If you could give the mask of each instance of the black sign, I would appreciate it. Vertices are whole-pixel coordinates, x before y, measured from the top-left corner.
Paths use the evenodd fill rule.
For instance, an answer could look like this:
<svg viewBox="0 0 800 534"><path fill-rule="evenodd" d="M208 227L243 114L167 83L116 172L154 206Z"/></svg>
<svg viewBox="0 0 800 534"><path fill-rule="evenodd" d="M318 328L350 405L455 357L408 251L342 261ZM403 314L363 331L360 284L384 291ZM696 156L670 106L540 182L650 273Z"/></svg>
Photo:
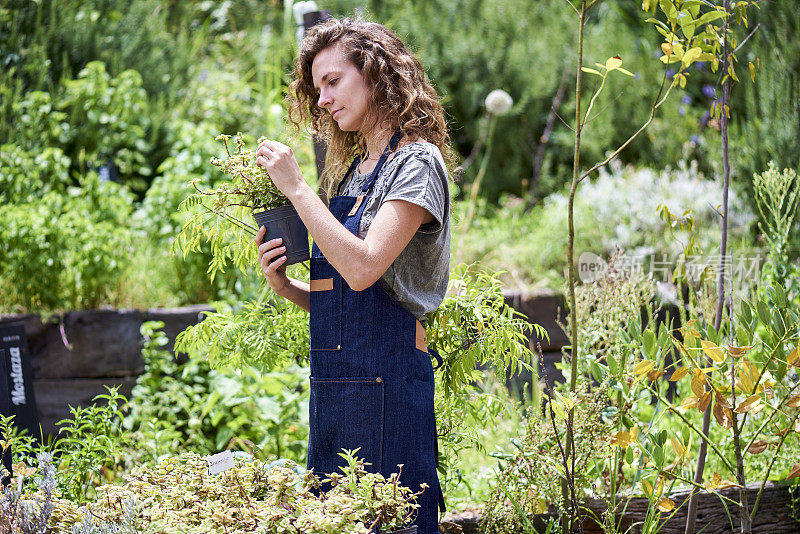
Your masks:
<svg viewBox="0 0 800 534"><path fill-rule="evenodd" d="M9 391L7 382L8 376L6 369L6 357L4 349L0 349L0 392L4 393L0 395L0 415L11 415L10 400L9 396L5 392ZM12 452L10 448L0 452L3 454L2 461L3 466L11 473L12 469ZM4 477L0 481L5 486L8 482L8 477Z"/></svg>
<svg viewBox="0 0 800 534"><path fill-rule="evenodd" d="M0 351L3 355L2 359L3 363L0 369L3 375L0 379L0 388L4 394L0 406L4 415L14 415L14 422L20 430L26 429L29 435L41 440L37 411L33 388L33 379L30 358L24 324L19 323L0 324Z"/></svg>

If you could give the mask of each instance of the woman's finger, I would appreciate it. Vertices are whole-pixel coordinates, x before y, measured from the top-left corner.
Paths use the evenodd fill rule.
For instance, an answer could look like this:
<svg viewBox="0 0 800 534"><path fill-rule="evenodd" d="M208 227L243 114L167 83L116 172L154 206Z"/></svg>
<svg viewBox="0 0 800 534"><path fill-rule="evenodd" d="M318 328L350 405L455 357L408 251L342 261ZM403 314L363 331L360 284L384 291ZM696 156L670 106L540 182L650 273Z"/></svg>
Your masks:
<svg viewBox="0 0 800 534"><path fill-rule="evenodd" d="M277 271L287 260L286 256L281 256L281 257L272 262L267 265L265 269L266 269L264 274L269 276L276 273Z"/></svg>
<svg viewBox="0 0 800 534"><path fill-rule="evenodd" d="M260 227L254 239L255 244L256 243L257 247L261 247L260 246L262 243L263 238L266 232L266 226L261 226L263 227Z"/></svg>
<svg viewBox="0 0 800 534"><path fill-rule="evenodd" d="M258 148L256 152L256 156L261 156L267 158L269 158L271 151L270 147L266 145L266 140L265 142L261 144Z"/></svg>
<svg viewBox="0 0 800 534"><path fill-rule="evenodd" d="M265 251L260 257L260 261L262 266L266 266L270 264L273 259L285 253L286 247L282 246Z"/></svg>
<svg viewBox="0 0 800 534"><path fill-rule="evenodd" d="M259 254L262 254L267 251L276 247L282 243L282 238L275 238L259 245L258 250Z"/></svg>

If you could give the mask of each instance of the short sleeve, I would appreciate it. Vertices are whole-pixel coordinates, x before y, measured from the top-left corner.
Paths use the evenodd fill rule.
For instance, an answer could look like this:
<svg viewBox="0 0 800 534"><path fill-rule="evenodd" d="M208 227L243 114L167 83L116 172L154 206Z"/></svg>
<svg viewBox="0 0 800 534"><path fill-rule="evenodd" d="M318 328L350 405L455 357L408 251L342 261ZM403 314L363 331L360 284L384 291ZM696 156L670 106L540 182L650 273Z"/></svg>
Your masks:
<svg viewBox="0 0 800 534"><path fill-rule="evenodd" d="M438 232L442 229L447 201L447 174L443 162L433 153L439 149L432 145L430 149L412 153L401 162L397 168L397 172L383 202L394 200L403 200L422 207L433 215L434 220L420 227L419 232L432 234Z"/></svg>

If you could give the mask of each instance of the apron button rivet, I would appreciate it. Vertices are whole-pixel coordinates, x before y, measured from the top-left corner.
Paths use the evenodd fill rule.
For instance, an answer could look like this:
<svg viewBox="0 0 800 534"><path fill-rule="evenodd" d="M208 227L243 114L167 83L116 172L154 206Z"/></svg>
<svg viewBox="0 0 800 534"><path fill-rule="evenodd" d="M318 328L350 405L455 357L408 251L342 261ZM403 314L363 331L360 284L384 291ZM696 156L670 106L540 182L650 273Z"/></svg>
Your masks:
<svg viewBox="0 0 800 534"><path fill-rule="evenodd" d="M376 380L377 383L381 383L382 382L382 378L378 377Z"/></svg>
<svg viewBox="0 0 800 534"><path fill-rule="evenodd" d="M337 350L341 350L341 345L337 345Z"/></svg>

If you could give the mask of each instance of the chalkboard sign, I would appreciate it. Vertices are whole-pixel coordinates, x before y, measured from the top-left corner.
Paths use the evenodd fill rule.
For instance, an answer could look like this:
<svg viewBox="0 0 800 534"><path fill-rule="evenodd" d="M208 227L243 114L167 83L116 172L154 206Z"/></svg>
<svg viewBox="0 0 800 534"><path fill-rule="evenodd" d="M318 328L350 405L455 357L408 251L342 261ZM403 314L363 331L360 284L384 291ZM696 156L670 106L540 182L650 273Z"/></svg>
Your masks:
<svg viewBox="0 0 800 534"><path fill-rule="evenodd" d="M41 441L41 436L33 387L33 379L29 352L25 330L23 323L11 323L9 324L0 324L0 350L3 354L2 377L0 385L4 394L0 406L4 415L15 415L14 422L20 430L27 429L29 435Z"/></svg>
<svg viewBox="0 0 800 534"><path fill-rule="evenodd" d="M6 357L4 349L0 349L0 393L0 414L5 415L11 415L10 400L10 396L6 393L9 391L8 384L8 374L6 368ZM9 447L3 454L2 463L5 468L11 473L12 467L12 460L11 456L12 452ZM1 479L0 482L4 485L8 484L8 477Z"/></svg>

